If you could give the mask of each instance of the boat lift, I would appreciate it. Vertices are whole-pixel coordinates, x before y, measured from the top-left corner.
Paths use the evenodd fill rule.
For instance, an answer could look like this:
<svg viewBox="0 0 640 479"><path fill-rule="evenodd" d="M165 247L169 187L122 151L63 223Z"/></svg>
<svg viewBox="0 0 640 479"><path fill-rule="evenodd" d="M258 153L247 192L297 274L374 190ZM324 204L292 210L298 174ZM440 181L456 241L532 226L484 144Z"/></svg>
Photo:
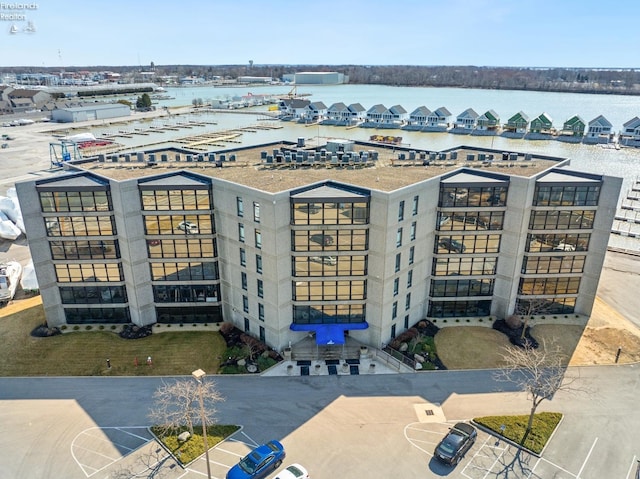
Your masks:
<svg viewBox="0 0 640 479"><path fill-rule="evenodd" d="M56 168L63 167L64 163L82 159L81 153L76 142L72 140L65 139L61 139L57 142L50 142L50 156L51 168Z"/></svg>

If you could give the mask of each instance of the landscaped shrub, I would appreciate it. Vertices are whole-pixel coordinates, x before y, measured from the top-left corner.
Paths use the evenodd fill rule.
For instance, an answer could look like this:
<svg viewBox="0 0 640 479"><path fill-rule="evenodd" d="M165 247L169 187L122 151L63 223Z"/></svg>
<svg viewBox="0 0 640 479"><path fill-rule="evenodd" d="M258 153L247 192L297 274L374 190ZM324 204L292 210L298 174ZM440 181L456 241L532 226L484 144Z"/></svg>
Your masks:
<svg viewBox="0 0 640 479"><path fill-rule="evenodd" d="M152 334L152 330L151 326L139 326L131 324L127 324L119 334L120 337L124 339L138 339L146 337Z"/></svg>
<svg viewBox="0 0 640 479"><path fill-rule="evenodd" d="M57 335L62 334L62 332L59 328L55 327L49 328L46 323L38 326L31 332L31 336L36 337L49 337Z"/></svg>

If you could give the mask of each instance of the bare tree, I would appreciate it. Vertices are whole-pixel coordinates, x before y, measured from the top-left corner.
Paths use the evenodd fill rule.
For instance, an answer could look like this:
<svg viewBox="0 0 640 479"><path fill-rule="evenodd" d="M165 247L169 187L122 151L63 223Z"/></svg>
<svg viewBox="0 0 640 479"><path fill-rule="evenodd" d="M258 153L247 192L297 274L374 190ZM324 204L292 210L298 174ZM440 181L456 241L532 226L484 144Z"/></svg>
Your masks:
<svg viewBox="0 0 640 479"><path fill-rule="evenodd" d="M187 427L190 433L193 434L193 425L202 422L202 412L200 408L200 392L198 387L202 387L202 396L204 407L204 418L207 425L215 424L215 418L216 412L215 403L225 400L216 389L214 382L210 380L202 381L201 386L194 380L181 379L170 383L165 383L157 389L154 395L154 406L149 414L149 418L153 424L161 429L163 434L169 433L183 427Z"/></svg>
<svg viewBox="0 0 640 479"><path fill-rule="evenodd" d="M551 309L553 303L547 299L539 298L532 298L530 299L518 299L515 306L514 315L520 316L523 321L521 336L522 340L525 336L528 326L529 319L533 316L548 313Z"/></svg>
<svg viewBox="0 0 640 479"><path fill-rule="evenodd" d="M494 373L494 378L498 381L513 383L526 393L531 404L530 413L526 429L520 444L524 444L531 431L535 414L538 407L544 400L551 400L558 391L578 391L575 385L580 376L568 376L566 366L568 359L559 346L553 342L548 343L543 341L540 347L536 349L529 347L521 348L507 345L506 350L502 355L503 367Z"/></svg>

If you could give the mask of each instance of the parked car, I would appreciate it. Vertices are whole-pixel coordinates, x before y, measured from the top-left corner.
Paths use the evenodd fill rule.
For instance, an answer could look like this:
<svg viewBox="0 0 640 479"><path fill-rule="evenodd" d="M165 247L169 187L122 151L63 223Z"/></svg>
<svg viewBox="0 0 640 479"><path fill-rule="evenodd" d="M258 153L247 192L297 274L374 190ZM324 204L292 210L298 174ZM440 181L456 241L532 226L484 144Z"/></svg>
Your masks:
<svg viewBox="0 0 640 479"><path fill-rule="evenodd" d="M310 236L310 240L318 244L326 246L331 245L335 242L333 236L326 234L315 234Z"/></svg>
<svg viewBox="0 0 640 479"><path fill-rule="evenodd" d="M441 237L438 244L439 246L448 250L449 251L453 251L457 253L463 253L467 248L460 242L456 240L449 237Z"/></svg>
<svg viewBox="0 0 640 479"><path fill-rule="evenodd" d="M225 479L260 479L265 477L279 467L285 457L285 452L284 447L278 440L272 440L254 449L229 470Z"/></svg>
<svg viewBox="0 0 640 479"><path fill-rule="evenodd" d="M192 234L196 234L198 233L198 229L197 225L188 221L183 221L178 224L177 228L183 231L188 234L190 233Z"/></svg>
<svg viewBox="0 0 640 479"><path fill-rule="evenodd" d="M475 428L469 424L460 422L454 425L436 447L434 453L434 457L445 464L453 466L458 464L464 455L471 447L474 443L477 437L477 432Z"/></svg>
<svg viewBox="0 0 640 479"><path fill-rule="evenodd" d="M558 245L554 247L554 251L566 251L571 252L576 250L576 246L572 244L563 243L559 243Z"/></svg>
<svg viewBox="0 0 640 479"><path fill-rule="evenodd" d="M336 257L332 256L313 256L309 259L314 262L321 263L329 265L336 265L337 260Z"/></svg>
<svg viewBox="0 0 640 479"><path fill-rule="evenodd" d="M274 479L308 479L309 477L308 471L301 465L296 463L288 466L277 474Z"/></svg>

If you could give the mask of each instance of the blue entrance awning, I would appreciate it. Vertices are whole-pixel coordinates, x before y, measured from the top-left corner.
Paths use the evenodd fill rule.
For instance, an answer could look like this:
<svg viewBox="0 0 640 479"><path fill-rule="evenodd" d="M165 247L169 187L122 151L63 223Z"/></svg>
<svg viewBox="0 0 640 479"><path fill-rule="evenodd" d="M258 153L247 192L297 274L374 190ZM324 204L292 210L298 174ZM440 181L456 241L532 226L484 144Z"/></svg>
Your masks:
<svg viewBox="0 0 640 479"><path fill-rule="evenodd" d="M290 329L294 331L311 331L315 332L316 345L340 345L345 343L345 330L353 330L368 329L368 323L364 322L361 323L326 324L291 324Z"/></svg>

